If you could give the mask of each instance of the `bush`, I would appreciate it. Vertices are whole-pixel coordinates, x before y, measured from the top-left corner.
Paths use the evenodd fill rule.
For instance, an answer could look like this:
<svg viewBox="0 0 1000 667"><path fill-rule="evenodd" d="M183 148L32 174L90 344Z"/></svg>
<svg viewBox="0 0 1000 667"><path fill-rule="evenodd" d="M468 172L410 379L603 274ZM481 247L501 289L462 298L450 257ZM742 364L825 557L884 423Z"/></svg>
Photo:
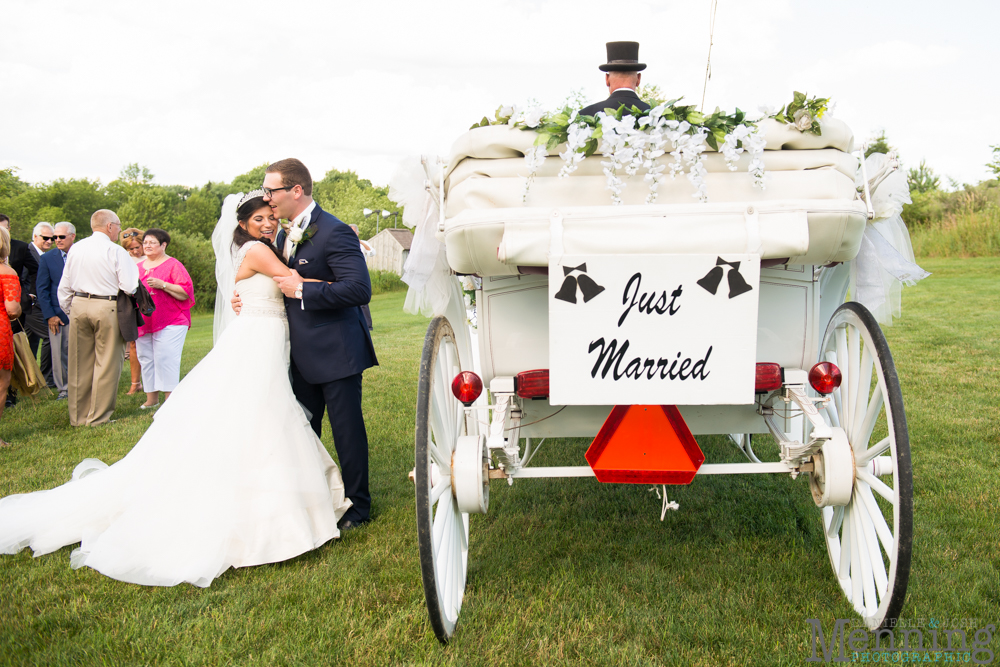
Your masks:
<svg viewBox="0 0 1000 667"><path fill-rule="evenodd" d="M196 302L194 308L195 312L209 312L214 310L216 291L217 287L215 275L215 258L213 249L210 241L199 235L188 234L176 231L170 231L171 242L166 250L169 255L176 258L184 265L193 281Z"/></svg>
<svg viewBox="0 0 1000 667"><path fill-rule="evenodd" d="M373 295L401 291L405 291L409 287L401 280L400 276L391 271L369 270L370 277Z"/></svg>

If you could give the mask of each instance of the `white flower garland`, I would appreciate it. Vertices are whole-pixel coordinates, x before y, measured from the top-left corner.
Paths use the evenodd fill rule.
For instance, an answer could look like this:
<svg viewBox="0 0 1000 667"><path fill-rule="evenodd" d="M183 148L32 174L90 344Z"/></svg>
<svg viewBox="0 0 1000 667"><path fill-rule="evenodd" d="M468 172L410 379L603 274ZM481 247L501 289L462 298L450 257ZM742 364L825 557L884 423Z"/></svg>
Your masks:
<svg viewBox="0 0 1000 667"><path fill-rule="evenodd" d="M668 120L662 117L663 106L658 106L637 121L632 115L624 115L620 121L602 112L596 114L603 134L599 152L608 160L601 162L613 205L622 204L622 189L627 185L620 175L622 171L630 177L645 169L644 179L650 189L645 203L650 204L656 202L659 187L666 179L667 166L658 163L669 144L672 148L669 176L673 179L684 172L694 188L693 197L704 203L708 201L705 161L708 130L702 127L693 128L687 121ZM754 186L763 191L765 171L762 156L766 140L754 124L741 124L726 136L719 148L730 171L738 170L738 162L744 151L749 157L748 172L754 180ZM565 150L558 154L564 163L557 176L563 179L576 171L585 156L585 148L595 131L586 122L577 122L575 110L570 118ZM535 175L547 157L547 146L535 144L524 155L528 170L523 197L525 202ZM511 118L524 118L525 114L514 107ZM533 116L527 119L537 124L537 117Z"/></svg>

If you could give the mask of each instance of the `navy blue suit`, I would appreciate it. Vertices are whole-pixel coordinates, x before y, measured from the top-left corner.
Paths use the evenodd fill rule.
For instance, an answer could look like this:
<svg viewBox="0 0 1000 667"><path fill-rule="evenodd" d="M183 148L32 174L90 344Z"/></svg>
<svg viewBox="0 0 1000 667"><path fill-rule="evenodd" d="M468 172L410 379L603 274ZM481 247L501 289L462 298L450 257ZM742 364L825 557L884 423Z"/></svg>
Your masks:
<svg viewBox="0 0 1000 667"><path fill-rule="evenodd" d="M58 289L65 263L62 255L62 251L57 248L51 251L41 255L38 262L38 271L36 280L37 288L37 300L43 317L46 322L53 316L58 316L65 326L69 322L69 318L61 308L58 301Z"/></svg>
<svg viewBox="0 0 1000 667"><path fill-rule="evenodd" d="M300 243L288 264L304 278L316 279L323 282L303 282L303 300L285 298L290 330L292 386L296 397L312 414L311 424L317 435L321 434L324 407L326 408L347 494L353 505L343 517L359 523L369 519L370 499L368 476L368 440L361 407L362 389L362 371L378 364L373 344L360 306L371 300L370 276L353 229L316 205L305 232L310 238ZM285 234L280 232L275 242L279 249L284 248Z"/></svg>

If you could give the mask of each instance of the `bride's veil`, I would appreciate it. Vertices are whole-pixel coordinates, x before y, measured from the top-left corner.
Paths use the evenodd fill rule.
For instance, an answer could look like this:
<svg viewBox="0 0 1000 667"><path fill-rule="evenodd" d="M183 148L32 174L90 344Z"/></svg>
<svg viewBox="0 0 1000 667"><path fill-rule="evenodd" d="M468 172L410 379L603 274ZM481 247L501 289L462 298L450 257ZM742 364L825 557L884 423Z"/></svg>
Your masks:
<svg viewBox="0 0 1000 667"><path fill-rule="evenodd" d="M213 335L213 344L217 342L223 331L237 317L230 304L235 286L235 268L233 244L233 236L237 223L237 208L244 194L237 193L227 196L223 204L220 218L212 234L212 243L216 258L215 272L217 281Z"/></svg>

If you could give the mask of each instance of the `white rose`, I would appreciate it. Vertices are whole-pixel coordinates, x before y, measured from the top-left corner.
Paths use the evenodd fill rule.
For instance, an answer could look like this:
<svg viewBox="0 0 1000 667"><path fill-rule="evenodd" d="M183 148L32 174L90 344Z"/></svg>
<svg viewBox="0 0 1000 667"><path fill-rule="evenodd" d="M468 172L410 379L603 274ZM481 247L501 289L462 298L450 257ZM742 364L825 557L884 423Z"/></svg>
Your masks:
<svg viewBox="0 0 1000 667"><path fill-rule="evenodd" d="M538 126L544 113L541 109L535 109L524 113L523 117L523 121L526 126L530 128L534 128Z"/></svg>
<svg viewBox="0 0 1000 667"><path fill-rule="evenodd" d="M298 227L293 227L288 233L289 239L294 243L298 243L302 240L303 234L303 229Z"/></svg>
<svg viewBox="0 0 1000 667"><path fill-rule="evenodd" d="M800 109L793 115L794 123L794 127L801 132L808 130L812 127L813 119L811 115L804 109Z"/></svg>

